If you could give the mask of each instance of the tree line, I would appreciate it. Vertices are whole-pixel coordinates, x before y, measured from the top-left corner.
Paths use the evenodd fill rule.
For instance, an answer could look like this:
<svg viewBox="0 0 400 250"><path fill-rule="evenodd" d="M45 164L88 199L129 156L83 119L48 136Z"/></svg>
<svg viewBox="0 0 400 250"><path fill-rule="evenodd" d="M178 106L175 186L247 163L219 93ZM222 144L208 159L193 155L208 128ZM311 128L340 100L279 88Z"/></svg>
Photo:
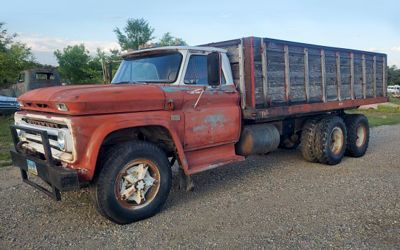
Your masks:
<svg viewBox="0 0 400 250"><path fill-rule="evenodd" d="M39 65L35 60L30 48L24 44L15 40L17 34L9 34L8 30L5 27L5 23L0 22L0 89L7 86L11 83L15 83L16 80L20 71L24 69L31 68Z"/></svg>
<svg viewBox="0 0 400 250"><path fill-rule="evenodd" d="M120 50L110 50L108 54L98 49L95 56L91 56L89 52L85 47L83 43L79 45L68 46L62 50L56 50L54 53L57 59L61 76L64 81L70 83L100 83L104 81L103 76L104 63L111 64L113 72L114 73L118 66L120 59ZM160 40L154 43L149 44L154 38L154 29L145 19L141 18L139 19L128 19L126 26L121 30L119 27L114 29L119 44L122 50L137 50L141 48L141 46L150 45L153 47L179 45L187 45L184 40L173 36L168 32L163 35Z"/></svg>
<svg viewBox="0 0 400 250"><path fill-rule="evenodd" d="M83 43L76 45L71 45L59 50L53 51L58 63L58 68L63 82L71 84L100 83L104 83L104 64L111 65L114 74L119 64L121 51L116 49L105 52L98 48L95 55L91 55ZM26 44L16 41L17 34L10 34L6 28L4 22L0 22L0 89L5 88L16 82L20 71L31 68L38 67L49 67L51 66L41 64L36 61L31 50ZM188 45L183 39L172 36L170 32L165 33L158 41L151 43L154 39L154 28L143 18L137 19L129 19L125 27L121 29L117 27L113 31L122 50L136 50L143 46L147 45L152 47L159 46Z"/></svg>
<svg viewBox="0 0 400 250"><path fill-rule="evenodd" d="M400 69L395 66L397 65L393 65L389 67L388 68L388 85L400 85Z"/></svg>
<svg viewBox="0 0 400 250"><path fill-rule="evenodd" d="M105 63L112 64L113 74L119 65L121 51L117 50L111 50L107 52L97 49L95 55L91 55L83 44L68 46L61 50L56 50L54 53L58 63L58 68L63 82L72 84L97 83L102 83L105 81L104 76L104 67ZM16 82L19 72L25 69L37 67L45 67L50 65L43 65L37 62L34 57L31 50L26 44L16 41L16 34L10 34L5 27L5 23L0 22L0 89L5 88ZM113 31L122 50L136 50L145 45L155 47L160 46L183 45L188 45L183 39L172 36L170 32L164 33L159 40L154 42L154 28L150 26L149 22L142 18L137 19L129 19L123 28L116 27ZM400 69L393 65L388 68L388 85L400 85Z"/></svg>

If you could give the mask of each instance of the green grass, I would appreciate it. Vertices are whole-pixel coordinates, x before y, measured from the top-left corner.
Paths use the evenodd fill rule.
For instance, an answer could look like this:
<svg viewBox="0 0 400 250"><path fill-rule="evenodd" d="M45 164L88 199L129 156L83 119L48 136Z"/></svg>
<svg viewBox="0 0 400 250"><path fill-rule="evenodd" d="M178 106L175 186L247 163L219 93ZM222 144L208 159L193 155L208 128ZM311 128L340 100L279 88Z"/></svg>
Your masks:
<svg viewBox="0 0 400 250"><path fill-rule="evenodd" d="M0 116L0 167L7 166L11 165L11 162L9 150L12 145L12 139L9 127L13 122L13 120L12 116Z"/></svg>
<svg viewBox="0 0 400 250"><path fill-rule="evenodd" d="M383 105L379 105L377 109L366 109L368 110L361 109L353 110L346 112L349 113L360 113L366 115L369 121L370 125L370 126L375 127L373 126L390 125L399 124L400 122L400 106L397 106L398 107ZM395 98L390 98L390 102L395 104L399 104L400 105L400 100Z"/></svg>
<svg viewBox="0 0 400 250"><path fill-rule="evenodd" d="M395 98L391 96L389 96L389 100L390 102L395 104L400 105L400 98Z"/></svg>

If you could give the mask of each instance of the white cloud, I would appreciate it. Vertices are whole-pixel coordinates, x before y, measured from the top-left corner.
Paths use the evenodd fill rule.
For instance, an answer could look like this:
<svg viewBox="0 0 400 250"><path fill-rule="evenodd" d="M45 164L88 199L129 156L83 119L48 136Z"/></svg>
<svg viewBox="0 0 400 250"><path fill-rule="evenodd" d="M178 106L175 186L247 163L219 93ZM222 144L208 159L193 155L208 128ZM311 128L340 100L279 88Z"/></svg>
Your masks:
<svg viewBox="0 0 400 250"><path fill-rule="evenodd" d="M18 34L17 39L25 44L32 49L33 52L53 52L58 49L62 49L70 45L84 44L87 50L88 50L92 53L95 52L98 47L102 50L107 51L111 49L118 49L120 48L117 42L103 41L81 40L72 40L54 37L49 37L43 36L36 34Z"/></svg>
<svg viewBox="0 0 400 250"><path fill-rule="evenodd" d="M365 50L373 52L377 52L380 50L377 48L370 48Z"/></svg>
<svg viewBox="0 0 400 250"><path fill-rule="evenodd" d="M387 64L390 66L391 65L395 65L399 67L400 67L400 46L394 46L390 48L370 48L364 49L367 51L384 53L387 54L387 58L388 60Z"/></svg>
<svg viewBox="0 0 400 250"><path fill-rule="evenodd" d="M69 45L84 44L86 48L90 53L95 54L97 47L104 51L108 51L111 49L120 49L120 47L116 41L106 41L84 40L73 40L54 37L49 37L38 34L18 34L17 39L22 42L26 44L31 48L33 53L36 57L39 62L47 64L56 65L57 63L53 53L57 49L61 50ZM398 46L394 46L390 48L366 48L367 51L388 53L388 65L392 65L394 64L400 66L400 45ZM228 18L229 13L225 14Z"/></svg>
<svg viewBox="0 0 400 250"><path fill-rule="evenodd" d="M400 52L400 46L395 46L391 48L391 51L398 52Z"/></svg>
<svg viewBox="0 0 400 250"><path fill-rule="evenodd" d="M55 65L56 61L53 52L58 49L61 50L69 45L73 45L84 44L86 49L93 55L99 47L103 51L108 51L111 49L121 49L117 42L105 41L81 40L73 40L54 37L49 37L38 34L18 34L17 40L27 44L27 46L31 48L33 53L39 62L42 63Z"/></svg>

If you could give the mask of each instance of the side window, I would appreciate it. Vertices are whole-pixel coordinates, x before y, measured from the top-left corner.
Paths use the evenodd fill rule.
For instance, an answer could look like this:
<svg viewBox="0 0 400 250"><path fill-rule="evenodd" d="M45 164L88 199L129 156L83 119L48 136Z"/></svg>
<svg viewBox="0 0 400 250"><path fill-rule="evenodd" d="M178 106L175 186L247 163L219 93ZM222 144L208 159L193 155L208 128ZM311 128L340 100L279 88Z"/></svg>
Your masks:
<svg viewBox="0 0 400 250"><path fill-rule="evenodd" d="M36 73L35 75L35 79L38 80L53 80L55 79L53 74L51 73Z"/></svg>
<svg viewBox="0 0 400 250"><path fill-rule="evenodd" d="M225 75L223 70L221 73L222 74L221 81L221 85L225 85L226 84L226 80Z"/></svg>
<svg viewBox="0 0 400 250"><path fill-rule="evenodd" d="M207 56L205 55L191 55L189 61L186 72L184 80L185 85L186 84L199 85L208 85L208 81L207 62Z"/></svg>
<svg viewBox="0 0 400 250"><path fill-rule="evenodd" d="M25 80L25 73L20 73L19 75L18 82L24 82Z"/></svg>

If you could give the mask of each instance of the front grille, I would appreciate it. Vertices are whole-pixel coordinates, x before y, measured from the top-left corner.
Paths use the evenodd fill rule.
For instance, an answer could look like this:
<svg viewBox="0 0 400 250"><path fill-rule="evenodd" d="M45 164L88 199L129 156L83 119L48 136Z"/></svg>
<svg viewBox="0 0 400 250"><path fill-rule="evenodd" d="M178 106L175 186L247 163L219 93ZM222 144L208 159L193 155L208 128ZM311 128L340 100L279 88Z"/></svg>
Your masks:
<svg viewBox="0 0 400 250"><path fill-rule="evenodd" d="M48 120L43 119L34 117L20 116L19 117L18 112L15 116L15 122L17 126L30 128L38 130L43 130L47 132L48 140L53 158L58 160L70 162L73 160L73 154L72 154L74 145L71 131L70 131L68 126L60 121ZM25 131L17 129L19 140L27 142L23 144L22 143L22 147L30 152L44 154L44 149L42 139L40 134L32 131ZM58 136L60 133L61 130L64 135L64 146L61 148L58 142Z"/></svg>
<svg viewBox="0 0 400 250"><path fill-rule="evenodd" d="M29 124L34 125L45 127L54 128L67 128L67 126L63 124L60 124L46 121L33 119L29 118L23 118L22 120Z"/></svg>
<svg viewBox="0 0 400 250"><path fill-rule="evenodd" d="M42 140L40 135L32 132L26 132L25 136L27 140L27 141L31 141L42 144ZM48 134L48 135L50 146L56 149L60 150L57 143L57 136Z"/></svg>

